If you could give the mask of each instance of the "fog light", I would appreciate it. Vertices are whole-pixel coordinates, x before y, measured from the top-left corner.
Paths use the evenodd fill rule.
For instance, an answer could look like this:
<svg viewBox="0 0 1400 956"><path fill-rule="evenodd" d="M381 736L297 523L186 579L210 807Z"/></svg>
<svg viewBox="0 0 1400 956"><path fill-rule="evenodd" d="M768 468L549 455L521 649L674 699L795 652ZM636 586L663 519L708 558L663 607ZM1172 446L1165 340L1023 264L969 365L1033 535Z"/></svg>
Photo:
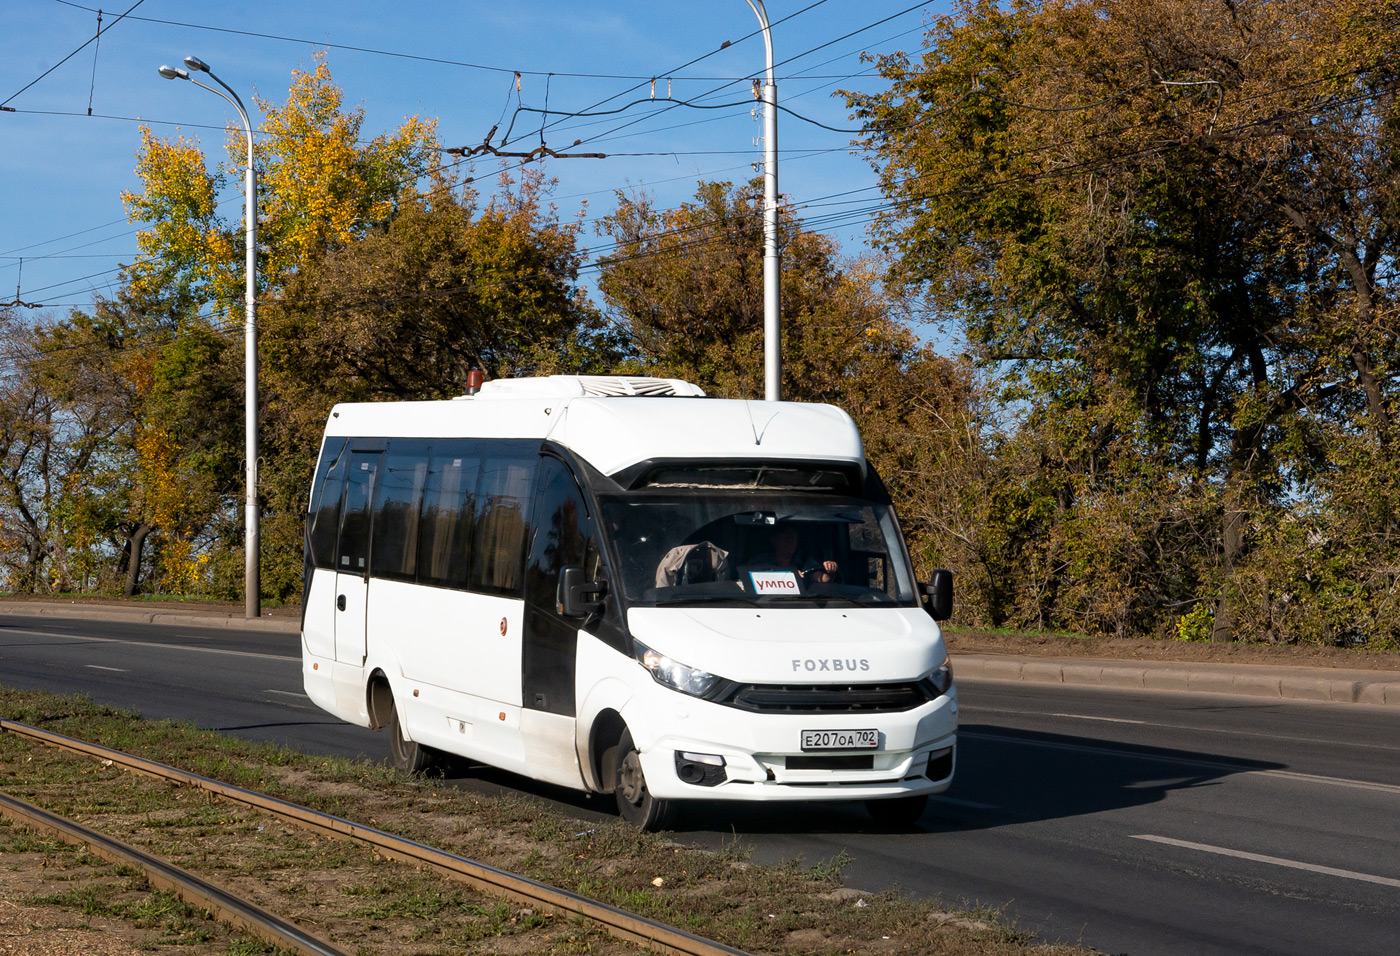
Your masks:
<svg viewBox="0 0 1400 956"><path fill-rule="evenodd" d="M680 752L681 759L690 762L722 767L725 765L724 758L720 755L686 752Z"/></svg>
<svg viewBox="0 0 1400 956"><path fill-rule="evenodd" d="M713 787L727 780L724 758L719 755L676 751L675 756L675 766L678 779L687 784L705 787Z"/></svg>
<svg viewBox="0 0 1400 956"><path fill-rule="evenodd" d="M953 772L954 758L954 749L950 747L935 751L929 754L926 772L927 778L933 781L943 780L951 776Z"/></svg>

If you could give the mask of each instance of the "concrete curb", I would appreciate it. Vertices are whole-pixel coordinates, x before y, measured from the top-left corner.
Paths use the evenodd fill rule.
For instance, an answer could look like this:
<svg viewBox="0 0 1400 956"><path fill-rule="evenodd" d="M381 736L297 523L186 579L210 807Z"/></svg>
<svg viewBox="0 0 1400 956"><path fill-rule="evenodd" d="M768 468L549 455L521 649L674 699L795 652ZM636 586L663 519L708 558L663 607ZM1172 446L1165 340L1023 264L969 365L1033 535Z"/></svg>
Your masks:
<svg viewBox="0 0 1400 956"><path fill-rule="evenodd" d="M1250 696L1279 699L1400 706L1400 672L1240 664L1183 663L1179 662L1052 659L1013 655L955 654L953 658L955 676L974 680L1003 681Z"/></svg>
<svg viewBox="0 0 1400 956"><path fill-rule="evenodd" d="M114 621L192 627L223 628L277 632L296 634L300 632L300 614L289 610L284 617L265 616L250 620L230 612L211 611L205 612L187 612L167 609L149 610L139 608L92 604L42 604L35 602L0 603L0 615L5 615Z"/></svg>

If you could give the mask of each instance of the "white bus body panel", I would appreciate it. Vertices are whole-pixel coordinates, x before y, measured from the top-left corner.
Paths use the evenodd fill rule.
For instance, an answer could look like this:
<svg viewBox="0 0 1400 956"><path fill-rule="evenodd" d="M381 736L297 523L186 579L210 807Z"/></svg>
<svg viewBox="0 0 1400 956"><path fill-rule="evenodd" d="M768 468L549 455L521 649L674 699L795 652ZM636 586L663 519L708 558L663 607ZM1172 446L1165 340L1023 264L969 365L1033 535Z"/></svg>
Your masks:
<svg viewBox="0 0 1400 956"><path fill-rule="evenodd" d="M521 703L521 640L523 605L521 600L377 579L371 585L368 624L374 662L392 676L401 677L416 686L436 686L492 702L518 707Z"/></svg>
<svg viewBox="0 0 1400 956"><path fill-rule="evenodd" d="M705 460L754 458L864 462L863 446L854 422L842 409L827 405L699 398L504 398L487 400L479 397L452 401L342 404L334 407L325 432L328 437L421 437L548 438L566 446L606 475L641 461L662 458Z"/></svg>
<svg viewBox="0 0 1400 956"><path fill-rule="evenodd" d="M708 399L630 399L626 401L590 399L571 402L548 437L569 447L605 474L612 474L645 459L731 459L744 458L864 461L863 448L852 418L835 406Z"/></svg>
<svg viewBox="0 0 1400 956"><path fill-rule="evenodd" d="M668 608L632 608L627 615L630 633L649 647L687 665L743 683L780 684L803 683L865 683L918 679L941 665L945 654L939 631L922 608Z"/></svg>
<svg viewBox="0 0 1400 956"><path fill-rule="evenodd" d="M326 625L313 628L311 622L326 616L308 614L304 642L304 684L313 702L347 722L369 727L367 681L376 671L387 677L401 721L411 741L576 790L584 787L576 750L576 722L574 718L522 709L520 671L523 603L519 600L375 579L370 582L367 623L368 640L365 666L351 666L325 654L328 642L316 636ZM334 581L335 573L317 569L309 595L334 608L334 598L322 581Z"/></svg>

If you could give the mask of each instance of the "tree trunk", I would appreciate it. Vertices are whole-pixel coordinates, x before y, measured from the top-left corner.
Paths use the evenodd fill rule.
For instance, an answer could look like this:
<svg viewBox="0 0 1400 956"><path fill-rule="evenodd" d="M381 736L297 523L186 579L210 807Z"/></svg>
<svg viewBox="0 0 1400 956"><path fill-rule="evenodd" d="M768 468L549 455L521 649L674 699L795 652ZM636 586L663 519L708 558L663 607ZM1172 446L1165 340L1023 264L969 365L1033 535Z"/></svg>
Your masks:
<svg viewBox="0 0 1400 956"><path fill-rule="evenodd" d="M27 562L20 579L20 593L38 594L43 583L43 565L46 555L46 551L41 540L32 536L27 544L26 551Z"/></svg>
<svg viewBox="0 0 1400 956"><path fill-rule="evenodd" d="M1212 642L1230 643L1234 640L1233 612L1230 583L1234 573L1236 559L1242 554L1244 542L1243 531L1246 515L1238 496L1226 506L1222 521L1222 556L1224 568L1223 581L1216 605L1211 636Z"/></svg>
<svg viewBox="0 0 1400 956"><path fill-rule="evenodd" d="M125 582L123 590L123 596L129 598L134 595L139 580L144 540L152 529L150 524L142 522L132 532L128 537L127 544L124 550L127 557Z"/></svg>

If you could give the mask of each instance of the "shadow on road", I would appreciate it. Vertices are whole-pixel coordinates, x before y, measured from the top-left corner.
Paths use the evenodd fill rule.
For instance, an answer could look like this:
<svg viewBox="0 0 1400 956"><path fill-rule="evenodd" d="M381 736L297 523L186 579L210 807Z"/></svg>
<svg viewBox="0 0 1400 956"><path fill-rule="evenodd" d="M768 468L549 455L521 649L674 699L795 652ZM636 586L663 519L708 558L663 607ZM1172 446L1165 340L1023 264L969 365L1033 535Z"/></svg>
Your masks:
<svg viewBox="0 0 1400 956"><path fill-rule="evenodd" d="M924 815L908 832L936 833L980 830L1026 822L1082 816L1159 802L1177 790L1208 786L1234 774L1285 768L1284 764L1239 759L1195 751L1126 744L1093 737L1008 729L988 724L964 724L959 730L957 778L949 793L932 799ZM860 801L754 803L698 802L685 804L673 828L678 834L795 834L889 833L873 823ZM454 757L440 772L448 785L486 795L534 800L595 823L615 816L611 795L590 795ZM296 729L325 730L330 738L324 751L382 762L382 736L327 718L216 726L215 731L292 746L287 733Z"/></svg>
<svg viewBox="0 0 1400 956"><path fill-rule="evenodd" d="M1123 744L1092 737L1006 729L984 723L960 726L957 777L947 794L932 799L927 810L910 832L940 832L978 830L1025 822L1081 816L1159 802L1177 790L1213 785L1232 774L1283 768L1279 763L1245 760L1194 751ZM696 804L678 821L677 829L776 834L881 832L858 803L756 805Z"/></svg>
<svg viewBox="0 0 1400 956"><path fill-rule="evenodd" d="M1212 785L1233 774L1284 768L1283 764L1238 759L1194 751L1125 744L1092 737L1007 729L986 723L960 727L957 778L949 792L931 800L928 809L909 832L949 832L979 830L1025 822L1081 816L1159 802L1178 790ZM685 805L673 828L677 833L789 834L889 833L874 824L859 801L757 804L696 801ZM614 815L611 796L589 795L465 761L453 761L442 774L449 785L486 794L534 799L593 821Z"/></svg>

